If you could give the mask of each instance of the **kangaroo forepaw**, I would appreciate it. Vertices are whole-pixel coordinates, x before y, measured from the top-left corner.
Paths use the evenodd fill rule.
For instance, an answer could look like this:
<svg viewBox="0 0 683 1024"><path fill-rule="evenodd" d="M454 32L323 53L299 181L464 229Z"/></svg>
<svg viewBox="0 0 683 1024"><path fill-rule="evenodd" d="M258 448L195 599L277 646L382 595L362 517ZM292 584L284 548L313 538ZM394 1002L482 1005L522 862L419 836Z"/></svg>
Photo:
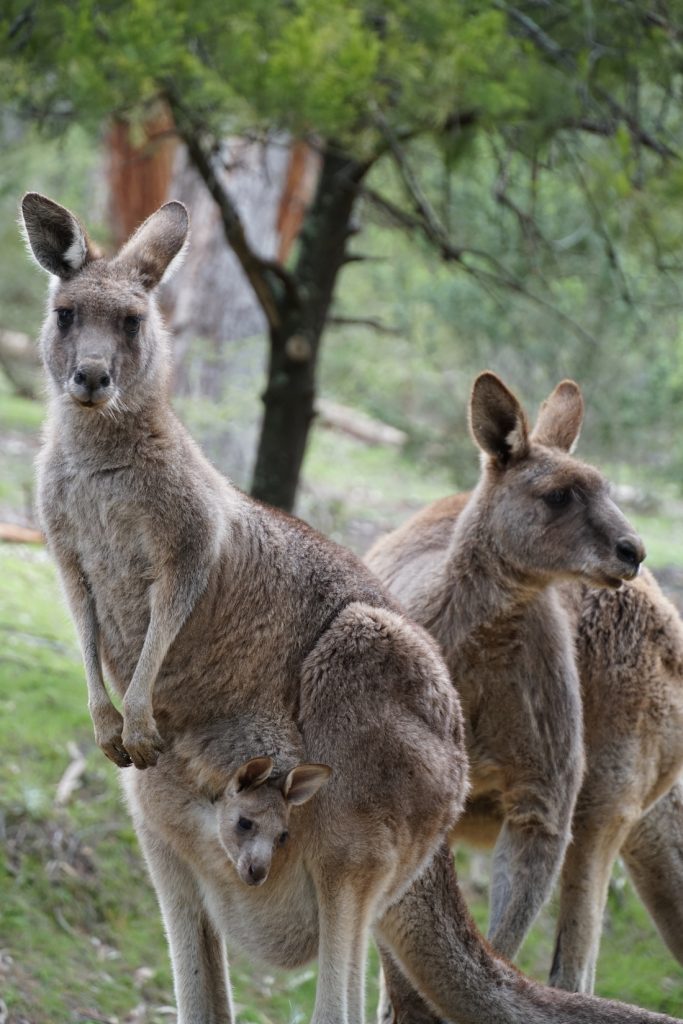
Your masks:
<svg viewBox="0 0 683 1024"><path fill-rule="evenodd" d="M93 722L96 741L104 753L113 763L122 768L128 767L133 763L127 752L122 738L123 718L112 704L107 707L99 707L90 710Z"/></svg>
<svg viewBox="0 0 683 1024"><path fill-rule="evenodd" d="M160 754L164 748L164 742L157 729L153 717L149 716L143 719L131 718L126 713L122 737L125 750L135 767L142 770L156 765Z"/></svg>

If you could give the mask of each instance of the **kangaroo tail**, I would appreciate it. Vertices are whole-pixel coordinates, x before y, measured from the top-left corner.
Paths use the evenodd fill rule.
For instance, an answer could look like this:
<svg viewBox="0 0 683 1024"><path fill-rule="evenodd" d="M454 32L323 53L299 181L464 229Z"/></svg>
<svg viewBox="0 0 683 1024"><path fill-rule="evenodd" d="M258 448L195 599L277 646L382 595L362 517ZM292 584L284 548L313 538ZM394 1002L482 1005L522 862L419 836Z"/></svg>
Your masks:
<svg viewBox="0 0 683 1024"><path fill-rule="evenodd" d="M403 980L395 968L387 970L387 981L397 1024L439 1024L444 1019L455 1024L672 1024L674 1018L612 1001L550 989L527 979L511 965L497 956L476 929L458 886L450 850L444 845L403 896L388 908L376 925L378 941L384 952L388 950L401 969ZM415 986L425 998L421 998L409 986Z"/></svg>

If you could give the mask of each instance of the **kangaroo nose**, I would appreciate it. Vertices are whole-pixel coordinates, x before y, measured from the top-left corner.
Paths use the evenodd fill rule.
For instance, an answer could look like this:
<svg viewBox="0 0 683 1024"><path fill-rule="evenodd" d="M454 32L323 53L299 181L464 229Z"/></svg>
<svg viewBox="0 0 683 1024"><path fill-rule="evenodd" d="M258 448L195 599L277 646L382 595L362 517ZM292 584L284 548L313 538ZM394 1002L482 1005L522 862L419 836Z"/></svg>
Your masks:
<svg viewBox="0 0 683 1024"><path fill-rule="evenodd" d="M638 538L621 537L616 544L616 554L619 559L632 567L637 569L645 557L645 551L642 543Z"/></svg>
<svg viewBox="0 0 683 1024"><path fill-rule="evenodd" d="M89 398L96 390L107 388L111 382L111 378L106 365L103 361L99 361L82 362L77 368L73 376L73 381L82 393L87 393Z"/></svg>
<svg viewBox="0 0 683 1024"><path fill-rule="evenodd" d="M264 866L251 864L248 870L249 880L250 884L258 884L265 879L267 872L266 868Z"/></svg>

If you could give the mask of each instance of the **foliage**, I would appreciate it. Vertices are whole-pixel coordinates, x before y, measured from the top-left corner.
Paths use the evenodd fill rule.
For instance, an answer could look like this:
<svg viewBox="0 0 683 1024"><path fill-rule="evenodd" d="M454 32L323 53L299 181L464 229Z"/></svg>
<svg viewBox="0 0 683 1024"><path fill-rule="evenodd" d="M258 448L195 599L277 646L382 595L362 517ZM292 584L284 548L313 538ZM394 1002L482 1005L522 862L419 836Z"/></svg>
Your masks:
<svg viewBox="0 0 683 1024"><path fill-rule="evenodd" d="M159 96L169 99L198 167L209 184L216 141L232 130L267 135L284 130L306 136L326 154L345 154L357 167L351 183L329 175L327 190L357 188L387 225L400 226L475 283L488 297L475 297L466 281L438 287L437 303L445 307L458 297L457 324L475 339L466 354L479 357L478 336L495 353L521 353L523 366L549 357L540 335L555 336L554 361L558 368L569 362L595 375L598 394L605 365L617 363L631 385L642 378L668 412L680 390L677 355L661 339L679 336L677 271L681 267L683 170L676 154L681 135L682 1L591 4L580 1L477 4L467 0L426 0L418 5L401 0L298 0L294 4L171 0L79 0L61 5L10 0L0 18L0 87L15 113L56 132L74 121L92 127L113 114L136 121ZM327 280L316 280L310 269L325 271L312 239L330 230L323 200L309 214L289 276L255 258L239 229L239 216L228 195L213 181L226 230L268 317L274 354L276 326L309 337L311 369L300 390L302 397L314 387L315 356L331 290L345 254L336 247ZM281 416L268 419L278 387L296 389L295 367L275 361L266 395L266 428L292 450L284 455L295 477L303 448L298 429L285 439ZM606 439L620 438L627 418L623 404L600 425ZM300 429L307 432L311 410L305 408ZM292 398L291 416L303 398Z"/></svg>
<svg viewBox="0 0 683 1024"><path fill-rule="evenodd" d="M593 167L608 188L627 194L649 181L658 163L646 160L650 149L661 156L671 152L681 128L677 98L681 68L682 0L653 5L641 2L586 5L581 1L481 5L468 0L425 0L417 6L404 0L299 0L294 5L257 0L246 6L236 0L109 0L81 0L57 4L8 0L0 17L1 93L16 112L56 131L72 120L96 127L113 114L137 118L147 105L172 88L197 125L220 137L227 131L283 131L332 140L357 159L375 159L390 149L391 136L407 141L429 133L437 139L447 165L452 167L477 134L496 134L503 145L534 161L548 157L547 142L580 129L611 138L614 144L601 152L602 167ZM675 194L680 194L680 169L669 179Z"/></svg>

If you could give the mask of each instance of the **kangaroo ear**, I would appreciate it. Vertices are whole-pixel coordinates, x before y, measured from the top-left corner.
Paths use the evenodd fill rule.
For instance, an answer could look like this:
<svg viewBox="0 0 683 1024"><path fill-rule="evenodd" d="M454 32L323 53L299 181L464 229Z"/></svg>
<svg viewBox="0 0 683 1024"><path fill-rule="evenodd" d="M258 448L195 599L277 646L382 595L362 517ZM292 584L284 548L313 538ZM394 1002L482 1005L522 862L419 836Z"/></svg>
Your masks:
<svg viewBox="0 0 683 1024"><path fill-rule="evenodd" d="M64 279L69 279L76 275L86 263L98 257L99 253L90 241L85 230L73 213L46 197L30 191L21 200L21 211L24 231L30 250L36 261L43 269Z"/></svg>
<svg viewBox="0 0 683 1024"><path fill-rule="evenodd" d="M474 383L470 400L469 416L470 430L475 443L487 454L492 457L502 466L527 454L529 449L528 425L525 413L515 397L494 373L487 371L478 376Z"/></svg>
<svg viewBox="0 0 683 1024"><path fill-rule="evenodd" d="M283 796L288 803L297 806L303 804L313 797L318 790L329 780L332 770L329 766L322 764L300 764L291 770L285 780L283 787Z"/></svg>
<svg viewBox="0 0 683 1024"><path fill-rule="evenodd" d="M573 380L563 380L554 390L541 406L537 420L532 433L532 440L550 447L555 447L568 452L573 451L579 438L584 412L584 404L579 386Z"/></svg>
<svg viewBox="0 0 683 1024"><path fill-rule="evenodd" d="M257 757L246 762L235 771L229 783L234 792L238 792L255 788L265 783L271 775L273 768L273 760L269 757Z"/></svg>
<svg viewBox="0 0 683 1024"><path fill-rule="evenodd" d="M114 262L128 266L136 270L145 288L151 289L157 286L166 273L175 257L179 255L186 241L189 227L189 217L185 207L181 202L173 201L166 204L145 220L125 244L116 257Z"/></svg>

